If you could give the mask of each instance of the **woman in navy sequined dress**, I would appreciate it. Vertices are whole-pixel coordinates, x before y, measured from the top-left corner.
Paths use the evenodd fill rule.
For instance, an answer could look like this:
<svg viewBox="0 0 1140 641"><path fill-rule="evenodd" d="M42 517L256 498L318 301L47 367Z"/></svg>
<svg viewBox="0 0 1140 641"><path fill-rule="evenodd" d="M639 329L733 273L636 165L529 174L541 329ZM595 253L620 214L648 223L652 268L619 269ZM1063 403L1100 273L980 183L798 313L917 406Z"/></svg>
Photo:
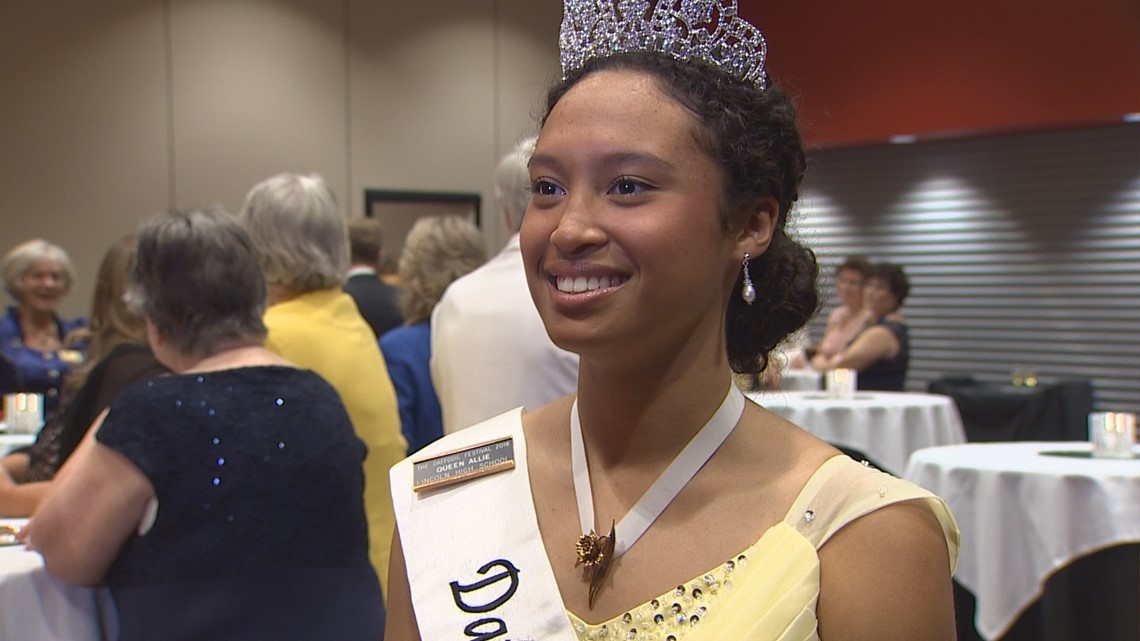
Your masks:
<svg viewBox="0 0 1140 641"><path fill-rule="evenodd" d="M365 452L334 389L312 371L298 369L263 347L265 286L248 238L237 221L224 212L188 211L161 215L142 225L131 295L147 322L148 339L157 358L176 374L129 386L117 397L58 476L54 487L25 531L28 544L42 553L49 572L76 584L109 586L116 602L122 641L149 639L335 639L348 641L383 638L384 612L379 583L368 560L361 463Z"/></svg>

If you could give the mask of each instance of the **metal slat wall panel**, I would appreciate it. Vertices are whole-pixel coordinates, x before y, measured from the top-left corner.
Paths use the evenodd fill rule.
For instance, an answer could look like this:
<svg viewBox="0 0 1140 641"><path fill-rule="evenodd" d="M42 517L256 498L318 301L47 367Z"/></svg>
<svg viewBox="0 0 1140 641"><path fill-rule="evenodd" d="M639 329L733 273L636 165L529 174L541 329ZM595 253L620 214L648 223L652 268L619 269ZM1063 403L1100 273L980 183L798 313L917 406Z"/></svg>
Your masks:
<svg viewBox="0 0 1140 641"><path fill-rule="evenodd" d="M1034 370L1044 382L1076 376L1093 380L1096 409L1140 412L1140 124L1106 126L813 152L793 232L815 249L820 258L824 309L809 325L812 338L821 337L827 312L835 303L833 269L849 254L863 254L873 261L891 261L905 266L913 289L902 310L911 325L911 363L907 388L922 390L941 375L971 376L984 381L1009 381L1013 369Z"/></svg>

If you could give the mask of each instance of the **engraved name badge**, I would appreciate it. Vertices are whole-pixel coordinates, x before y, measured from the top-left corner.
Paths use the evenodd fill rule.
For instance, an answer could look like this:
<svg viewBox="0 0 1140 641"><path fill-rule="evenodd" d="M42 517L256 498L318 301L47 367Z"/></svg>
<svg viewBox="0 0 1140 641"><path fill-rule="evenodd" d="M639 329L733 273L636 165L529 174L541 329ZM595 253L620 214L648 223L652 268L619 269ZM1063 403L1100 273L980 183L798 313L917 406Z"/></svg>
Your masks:
<svg viewBox="0 0 1140 641"><path fill-rule="evenodd" d="M413 461L413 490L417 492L461 482L514 468L515 464L513 440L510 436L505 438L476 445L466 448L440 454L431 458Z"/></svg>

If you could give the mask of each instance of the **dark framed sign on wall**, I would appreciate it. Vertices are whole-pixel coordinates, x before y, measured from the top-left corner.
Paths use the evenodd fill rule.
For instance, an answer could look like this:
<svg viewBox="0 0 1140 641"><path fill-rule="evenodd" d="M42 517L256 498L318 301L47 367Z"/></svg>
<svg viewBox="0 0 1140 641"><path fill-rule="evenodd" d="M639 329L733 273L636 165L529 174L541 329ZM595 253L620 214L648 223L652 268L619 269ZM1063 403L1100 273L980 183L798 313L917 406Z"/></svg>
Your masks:
<svg viewBox="0 0 1140 641"><path fill-rule="evenodd" d="M466 218L477 226L481 226L481 195L476 192L444 192L365 189L364 216L375 218L380 221L383 234L384 263L394 264L398 261L407 235L418 218L436 215L453 215Z"/></svg>

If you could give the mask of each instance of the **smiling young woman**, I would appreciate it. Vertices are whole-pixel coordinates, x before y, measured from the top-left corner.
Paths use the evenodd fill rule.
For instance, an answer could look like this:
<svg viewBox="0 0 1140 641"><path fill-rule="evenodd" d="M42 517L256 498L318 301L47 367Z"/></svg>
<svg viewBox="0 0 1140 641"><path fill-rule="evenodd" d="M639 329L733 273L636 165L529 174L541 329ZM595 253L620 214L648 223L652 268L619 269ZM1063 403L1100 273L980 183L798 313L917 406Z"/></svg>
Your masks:
<svg viewBox="0 0 1140 641"><path fill-rule="evenodd" d="M647 340L665 347L676 344L678 331L698 340L716 340L728 294L727 287L707 287L710 282L730 283L736 272L724 266L729 262L739 265L742 254L732 258L734 241L724 234L719 223L719 172L711 158L697 147L691 114L656 88L652 77L628 71L611 71L591 75L564 96L550 113L530 164L535 193L519 236L533 297L554 341L565 349L581 353L600 350L618 363L634 364L629 347L644 355ZM760 254L772 226L771 216L757 215L753 255ZM584 291L566 284L586 279Z"/></svg>
<svg viewBox="0 0 1140 641"><path fill-rule="evenodd" d="M761 72L764 48L757 31L729 15L731 2L654 5L620 16L610 2L568 1L562 36L565 79L549 93L546 116L529 167L534 192L520 236L531 296L554 343L581 356L577 393L538 408L509 413L453 435L392 470L399 533L393 556L388 632L395 638L494 637L560 639L952 639L954 631L950 576L957 554L957 530L944 502L924 490L862 465L745 398L732 382L733 372L761 372L772 349L806 322L817 306L815 256L785 232L806 164L791 103ZM474 460L487 447L514 452L512 467L454 476L429 487L415 479L454 458ZM692 10L687 27L710 20L734 37L710 49L677 31L672 10ZM622 39L628 33L656 34L676 45L653 51L655 37Z"/></svg>

